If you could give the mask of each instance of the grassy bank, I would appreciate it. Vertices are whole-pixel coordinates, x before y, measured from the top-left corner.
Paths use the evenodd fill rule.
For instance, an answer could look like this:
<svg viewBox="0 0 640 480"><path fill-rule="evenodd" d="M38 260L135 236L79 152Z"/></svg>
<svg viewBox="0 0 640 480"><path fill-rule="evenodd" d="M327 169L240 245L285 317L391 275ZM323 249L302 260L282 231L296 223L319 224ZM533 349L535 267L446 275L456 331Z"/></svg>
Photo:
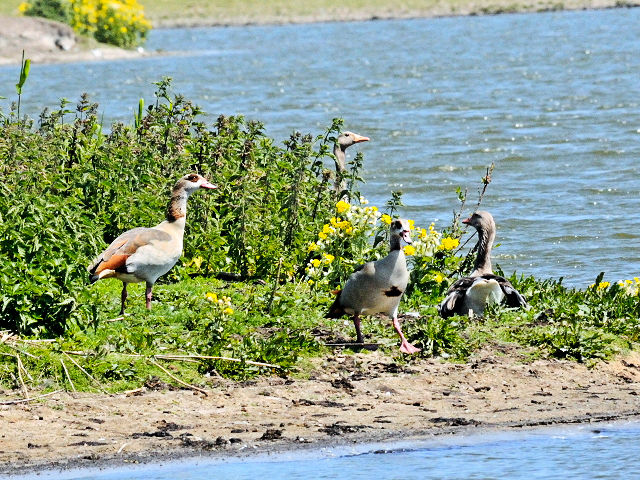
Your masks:
<svg viewBox="0 0 640 480"><path fill-rule="evenodd" d="M355 266L386 253L384 238L391 216L402 212L401 193L392 191L387 205L371 206L357 193L364 156L356 153L345 175L346 192L333 191L334 161L331 150L342 123L338 118L325 131L273 140L264 134L262 124L237 117L205 118L198 107L172 91L169 80L158 81L155 98L141 102L132 124L103 127L98 120L99 107L84 96L74 109L65 103L42 112L37 122L21 116L17 102L7 111L0 111L1 190L0 209L0 384L11 390L92 390L119 391L136 388L154 380L200 388L214 375L243 380L258 375L306 376L309 359L331 353L334 345L348 343L355 337L351 321L324 319L333 291L344 283ZM470 269L472 257L459 250L460 218L456 214L449 225L414 225L410 254L411 283L400 310L414 313L403 320L408 339L423 350L418 357L438 357L464 362L480 350L508 347L531 359L547 357L590 363L636 348L640 335L639 279L611 285L601 276L586 290L568 289L558 280L512 277L512 282L530 302L528 310L490 308L483 319L438 317L436 307L450 284ZM176 267L155 286L153 310L145 310L141 285L131 289L127 317L117 317L120 283L112 279L88 286L86 267L94 256L123 231L136 226L153 226L162 220L169 190L177 178L196 169L221 187L216 191L195 194L190 201L184 255ZM364 320L366 339L398 365L417 361L397 352L398 341L386 318ZM469 214L462 192L452 192L452 210ZM478 180L491 191L490 175Z"/></svg>
<svg viewBox="0 0 640 480"><path fill-rule="evenodd" d="M362 20L376 18L392 18L425 17L450 15L487 14L511 12L530 12L567 9L602 8L630 5L638 5L637 1L613 0L405 0L398 2L390 2L386 0L347 0L338 2L334 0L311 0L304 2L295 2L284 0L277 0L266 2L257 2L248 0L216 2L189 0L158 0L143 2L146 14L156 26L187 25L221 25L255 23L279 23L348 20ZM20 0L7 0L0 3L0 15L16 15Z"/></svg>

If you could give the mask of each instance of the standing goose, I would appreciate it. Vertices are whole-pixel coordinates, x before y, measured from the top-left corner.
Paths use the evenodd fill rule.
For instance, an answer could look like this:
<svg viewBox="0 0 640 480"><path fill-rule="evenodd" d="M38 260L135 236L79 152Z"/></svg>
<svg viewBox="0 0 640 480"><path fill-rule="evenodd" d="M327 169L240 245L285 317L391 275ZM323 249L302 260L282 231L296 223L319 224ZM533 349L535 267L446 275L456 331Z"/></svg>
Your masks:
<svg viewBox="0 0 640 480"><path fill-rule="evenodd" d="M485 211L478 211L462 222L477 229L479 238L476 245L477 253L473 271L469 277L461 278L452 285L438 308L440 315L445 318L455 315L466 315L470 312L481 317L487 304L505 302L508 307L528 306L526 301L507 279L493 274L490 255L495 236L496 227L492 215Z"/></svg>
<svg viewBox="0 0 640 480"><path fill-rule="evenodd" d="M390 253L385 257L376 261L371 261L357 268L348 280L342 291L338 291L336 298L326 315L326 318L339 318L345 314L352 315L358 342L363 344L364 340L360 327L360 316L382 313L392 318L393 325L401 340L400 350L405 353L415 353L421 350L407 341L401 330L397 315L400 299L408 284L409 278L404 251L401 247L401 239L411 245L410 230L408 221L403 219L392 220L390 228Z"/></svg>
<svg viewBox="0 0 640 480"><path fill-rule="evenodd" d="M128 283L146 282L146 308L151 309L152 288L157 279L169 271L176 263L182 254L184 233L186 218L187 200L192 193L200 188L213 189L217 187L198 174L190 174L181 178L174 186L168 206L165 221L152 228L139 227L124 232L111 243L94 261L88 268L91 283L106 278L117 278L123 282L120 315L124 314Z"/></svg>
<svg viewBox="0 0 640 480"><path fill-rule="evenodd" d="M335 144L334 147L333 153L336 159L336 179L334 187L337 192L345 191L346 185L342 177L346 171L346 149L354 144L369 141L369 138L349 131L345 131L339 135Z"/></svg>

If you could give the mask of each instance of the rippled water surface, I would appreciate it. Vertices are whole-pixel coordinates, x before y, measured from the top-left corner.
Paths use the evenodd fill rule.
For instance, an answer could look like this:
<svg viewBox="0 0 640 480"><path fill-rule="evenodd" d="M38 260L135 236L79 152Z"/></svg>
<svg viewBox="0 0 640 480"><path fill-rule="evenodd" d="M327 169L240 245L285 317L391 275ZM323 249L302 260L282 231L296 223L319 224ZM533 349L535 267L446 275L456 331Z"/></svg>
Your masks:
<svg viewBox="0 0 640 480"><path fill-rule="evenodd" d="M543 479L547 480L590 479L619 480L639 477L637 461L640 455L640 425L636 422L616 425L591 425L513 433L488 433L465 436L439 437L410 443L345 447L306 452L297 452L244 460L217 461L204 459L101 471L43 472L26 478L30 480L55 478L61 480L200 480L221 479L230 480L281 479L294 480L347 478L352 479L447 480L495 479L524 480Z"/></svg>
<svg viewBox="0 0 640 480"><path fill-rule="evenodd" d="M435 220L438 228L446 227L457 204L455 187L469 187L471 209L486 166L495 161L494 178L483 204L497 218L499 247L493 253L504 271L565 279L565 283L584 287L604 270L609 281L640 276L640 179L638 161L640 150L640 34L640 8L615 10L305 25L163 30L153 31L147 48L178 51L182 54L126 61L33 66L22 105L34 118L43 106L55 107L62 96L76 101L84 90L101 105L106 124L116 119L130 122L139 97L153 101L153 82L170 75L177 91L201 106L212 116L239 113L264 122L268 133L283 141L293 130L318 134L337 116L345 118L345 127L372 138L362 146L366 164L364 193L373 203L382 204L393 189L404 191L405 213L423 225ZM0 94L12 99L18 72L16 67L1 67ZM9 100L0 100L6 111Z"/></svg>

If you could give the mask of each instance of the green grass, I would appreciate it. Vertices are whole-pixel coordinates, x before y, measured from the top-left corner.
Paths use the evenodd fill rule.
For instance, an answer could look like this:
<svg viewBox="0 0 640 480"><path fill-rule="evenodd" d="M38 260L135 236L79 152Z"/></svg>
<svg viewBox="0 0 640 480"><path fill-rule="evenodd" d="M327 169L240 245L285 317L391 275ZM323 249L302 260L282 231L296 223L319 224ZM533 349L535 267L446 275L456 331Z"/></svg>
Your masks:
<svg viewBox="0 0 640 480"><path fill-rule="evenodd" d="M44 391L67 390L122 392L157 380L183 388L179 381L201 388L207 388L208 378L220 376L240 380L262 375L306 377L314 357L333 354L324 342L347 341L355 336L351 320L329 320L322 317L332 297L328 292L313 292L304 282L281 285L276 289L271 302L272 286L254 282L228 282L204 278L186 279L174 283L156 284L152 311L144 309L144 284L131 285L126 317L118 316L121 283L112 279L87 287L87 300L99 307L96 325L73 329L53 341L32 341L13 338L0 345L0 386L19 390L24 383L30 388ZM445 320L437 316L433 301L418 293L403 302L401 311L419 311L420 318L405 318L404 328L409 340L424 349L420 355L406 356L398 353L398 340L387 318L364 317L363 328L368 342L379 343L379 348L390 360L403 364L419 362L420 358L436 356L458 362L467 361L475 351L488 348L498 353L506 349L525 359L561 358L590 364L636 348L640 333L638 297L623 296L617 285L599 291L566 289L556 282L512 278L519 289L528 290L532 304L529 310L513 310L495 306L488 309L484 318L453 317ZM233 313L222 313L223 306L211 301L213 293L220 299L228 296ZM617 321L606 320L612 309L621 312ZM595 308L604 309L593 316L579 314ZM226 357L240 360L211 359L206 357ZM531 287L538 289L537 295L530 291Z"/></svg>

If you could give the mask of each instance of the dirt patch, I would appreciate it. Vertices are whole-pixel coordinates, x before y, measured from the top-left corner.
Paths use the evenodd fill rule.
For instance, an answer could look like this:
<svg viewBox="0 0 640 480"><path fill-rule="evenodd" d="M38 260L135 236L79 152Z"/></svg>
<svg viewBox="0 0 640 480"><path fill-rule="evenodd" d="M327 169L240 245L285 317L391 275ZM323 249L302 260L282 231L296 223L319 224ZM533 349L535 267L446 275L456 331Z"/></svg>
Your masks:
<svg viewBox="0 0 640 480"><path fill-rule="evenodd" d="M0 473L16 473L44 467L94 466L115 463L151 461L193 455L242 455L340 443L368 442L483 429L503 429L626 418L640 415L640 353L603 363L592 369L572 362L543 360L528 363L513 351L507 354L485 351L476 355L465 365L452 364L435 359L422 361L401 367L378 351L351 355L337 354L317 361L312 380L272 378L240 383L212 378L208 396L193 391L145 389L141 392L112 395L77 393L58 393L35 403L0 406Z"/></svg>

